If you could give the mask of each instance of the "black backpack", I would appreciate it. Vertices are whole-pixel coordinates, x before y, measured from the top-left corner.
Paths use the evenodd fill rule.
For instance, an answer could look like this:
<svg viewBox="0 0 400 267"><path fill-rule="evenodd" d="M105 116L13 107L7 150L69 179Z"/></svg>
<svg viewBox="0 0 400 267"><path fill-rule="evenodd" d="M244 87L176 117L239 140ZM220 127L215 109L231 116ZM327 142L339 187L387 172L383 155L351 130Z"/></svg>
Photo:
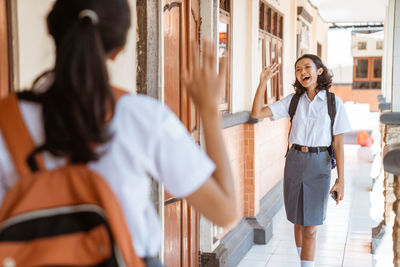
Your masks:
<svg viewBox="0 0 400 267"><path fill-rule="evenodd" d="M335 94L330 92L326 91L327 95L327 100L328 112L331 122L331 144L328 150L332 160L332 169L336 167L336 161L334 153L333 144L333 127L336 113L336 109ZM293 117L294 117L297 107L301 94L294 94L291 100L289 108L290 122L291 123L288 135L289 137L291 129ZM289 143L288 145L288 151L289 149Z"/></svg>

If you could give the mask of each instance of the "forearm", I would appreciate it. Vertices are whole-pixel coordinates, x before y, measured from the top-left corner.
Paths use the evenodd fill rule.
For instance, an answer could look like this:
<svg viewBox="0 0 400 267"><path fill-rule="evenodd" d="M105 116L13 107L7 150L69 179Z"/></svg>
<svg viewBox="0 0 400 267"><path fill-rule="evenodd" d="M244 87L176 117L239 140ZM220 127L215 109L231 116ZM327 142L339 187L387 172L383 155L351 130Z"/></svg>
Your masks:
<svg viewBox="0 0 400 267"><path fill-rule="evenodd" d="M204 134L205 144L207 153L216 166L213 176L222 191L229 202L237 205L235 195L235 191L234 182L232 178L233 177L231 172L230 165L223 139L221 129L221 120L217 110L211 111L210 110L201 113L203 130Z"/></svg>
<svg viewBox="0 0 400 267"><path fill-rule="evenodd" d="M251 115L255 118L260 118L261 116L262 110L264 107L264 102L266 89L266 85L260 83L257 89L253 102L252 111Z"/></svg>
<svg viewBox="0 0 400 267"><path fill-rule="evenodd" d="M344 181L344 147L343 142L338 140L338 141L334 143L335 156L336 158L337 168L338 180L340 181Z"/></svg>

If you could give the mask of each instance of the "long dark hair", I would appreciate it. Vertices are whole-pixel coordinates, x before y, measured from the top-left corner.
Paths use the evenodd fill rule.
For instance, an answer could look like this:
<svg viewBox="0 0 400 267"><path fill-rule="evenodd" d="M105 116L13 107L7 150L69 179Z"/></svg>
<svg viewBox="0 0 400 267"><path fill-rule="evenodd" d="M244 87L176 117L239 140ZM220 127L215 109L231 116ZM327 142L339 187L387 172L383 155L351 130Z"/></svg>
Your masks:
<svg viewBox="0 0 400 267"><path fill-rule="evenodd" d="M297 63L301 60L305 58L308 58L312 60L316 66L317 70L321 68L323 69L323 73L317 77L317 85L315 89L317 94L320 90L324 90L329 91L330 88L332 83L332 74L330 74L326 66L323 64L321 59L317 56L313 54L304 54L303 56L299 57L296 61L294 66L296 67ZM300 94L300 95L307 91L307 89L301 85L301 83L296 79L293 85L295 89L296 94Z"/></svg>
<svg viewBox="0 0 400 267"><path fill-rule="evenodd" d="M33 100L42 103L45 134L45 149L57 156L68 156L73 163L85 163L99 158L93 146L107 142L112 138L112 134L107 130L106 116L113 112L115 101L109 83L106 65L107 56L123 47L126 42L127 34L130 24L130 9L126 0L57 0L47 18L48 29L56 44L56 60L54 69L52 73L54 80L48 90L42 94L29 91L18 94L23 99ZM95 18L82 15L82 10L94 11Z"/></svg>

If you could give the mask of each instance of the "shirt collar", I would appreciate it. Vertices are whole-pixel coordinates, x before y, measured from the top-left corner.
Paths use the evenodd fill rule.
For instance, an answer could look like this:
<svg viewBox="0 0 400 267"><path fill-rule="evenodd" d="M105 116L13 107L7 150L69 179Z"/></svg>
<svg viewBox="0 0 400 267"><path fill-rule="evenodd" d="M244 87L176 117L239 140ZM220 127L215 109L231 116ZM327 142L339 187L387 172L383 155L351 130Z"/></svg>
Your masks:
<svg viewBox="0 0 400 267"><path fill-rule="evenodd" d="M316 96L317 97L318 97L322 100L326 100L326 90L321 90L321 92L320 90ZM307 92L303 92L305 93L302 95L310 101L310 99L308 97Z"/></svg>
<svg viewBox="0 0 400 267"><path fill-rule="evenodd" d="M317 95L321 100L325 100L326 98L326 90L322 90L320 91L319 91Z"/></svg>

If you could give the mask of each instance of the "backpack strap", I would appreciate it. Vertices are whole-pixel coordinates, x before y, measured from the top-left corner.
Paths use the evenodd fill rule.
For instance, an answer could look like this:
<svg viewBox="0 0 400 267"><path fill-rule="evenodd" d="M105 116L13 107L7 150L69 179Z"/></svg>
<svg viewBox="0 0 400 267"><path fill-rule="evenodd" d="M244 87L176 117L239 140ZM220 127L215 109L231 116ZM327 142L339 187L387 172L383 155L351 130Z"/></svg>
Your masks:
<svg viewBox="0 0 400 267"><path fill-rule="evenodd" d="M300 94L296 94L298 93L294 94L292 98L290 103L289 110L290 121L291 123L294 116L297 109L298 103L300 98Z"/></svg>
<svg viewBox="0 0 400 267"><path fill-rule="evenodd" d="M24 177L32 172L27 161L27 156L36 148L33 141L26 126L19 108L17 94L11 94L4 99L0 100L0 129L13 161L18 174L20 178ZM40 169L45 169L43 160L40 155L36 155L35 159Z"/></svg>
<svg viewBox="0 0 400 267"><path fill-rule="evenodd" d="M296 93L295 93L292 98L290 103L289 110L290 122L290 126L288 134L288 141L289 139L289 138L292 126L292 121L294 116L297 109L298 103L301 95ZM285 156L285 158L289 150L289 140L288 142L287 151Z"/></svg>
<svg viewBox="0 0 400 267"><path fill-rule="evenodd" d="M330 150L332 154L333 144L333 129L336 113L336 107L335 94L327 91L327 100L328 112L331 122L331 148Z"/></svg>

